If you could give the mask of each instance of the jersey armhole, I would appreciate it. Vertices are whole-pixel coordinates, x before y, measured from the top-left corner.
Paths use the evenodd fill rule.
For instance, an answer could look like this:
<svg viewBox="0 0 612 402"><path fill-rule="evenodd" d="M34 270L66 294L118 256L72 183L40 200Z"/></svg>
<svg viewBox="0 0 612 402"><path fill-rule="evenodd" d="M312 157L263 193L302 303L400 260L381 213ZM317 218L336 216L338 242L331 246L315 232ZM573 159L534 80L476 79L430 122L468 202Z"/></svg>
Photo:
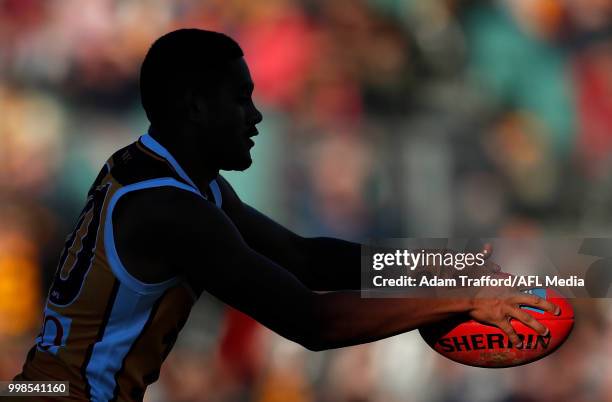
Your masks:
<svg viewBox="0 0 612 402"><path fill-rule="evenodd" d="M124 195L130 192L144 189L170 186L191 192L201 197L203 196L194 188L173 178L168 177L153 179L131 184L121 188L111 197L106 213L104 231L104 243L109 266L112 271L119 281L127 286L134 291L143 294L148 294L161 292L179 283L183 278L177 276L161 282L155 283L146 283L141 281L128 272L120 259L115 245L114 234L112 219L113 211L119 199Z"/></svg>

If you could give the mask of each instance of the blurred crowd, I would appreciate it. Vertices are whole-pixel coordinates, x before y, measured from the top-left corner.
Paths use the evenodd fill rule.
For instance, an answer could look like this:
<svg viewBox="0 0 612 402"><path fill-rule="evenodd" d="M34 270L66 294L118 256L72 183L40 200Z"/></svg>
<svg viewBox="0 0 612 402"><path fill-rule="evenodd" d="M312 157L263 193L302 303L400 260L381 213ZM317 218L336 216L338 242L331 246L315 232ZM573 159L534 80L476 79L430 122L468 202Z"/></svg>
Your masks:
<svg viewBox="0 0 612 402"><path fill-rule="evenodd" d="M0 381L12 378L19 370L39 328L42 306L62 245L84 203L86 191L107 156L147 131L147 122L138 100L138 73L142 58L154 39L173 28L196 27L225 32L241 43L256 86L255 99L264 116L250 172L227 176L247 201L302 235L333 235L353 240L381 237L490 236L612 236L612 0L87 0L0 0L0 352ZM164 366L159 382L148 390L145 401L369 402L519 402L612 401L612 304L608 299L574 300L579 320L569 342L551 357L522 368L498 370L473 369L447 361L430 351L416 332L367 345L313 354L259 326L247 317L204 294Z"/></svg>

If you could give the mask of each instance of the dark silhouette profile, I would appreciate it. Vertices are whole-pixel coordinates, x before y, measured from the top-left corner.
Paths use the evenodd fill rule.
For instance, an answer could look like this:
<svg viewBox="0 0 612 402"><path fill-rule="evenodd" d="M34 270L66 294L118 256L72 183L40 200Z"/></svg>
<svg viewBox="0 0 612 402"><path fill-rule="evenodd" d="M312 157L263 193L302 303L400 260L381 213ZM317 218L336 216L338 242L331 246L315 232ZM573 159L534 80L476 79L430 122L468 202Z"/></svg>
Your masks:
<svg viewBox="0 0 612 402"><path fill-rule="evenodd" d="M247 169L252 163L250 152L262 116L252 101L254 85L239 44L223 34L195 29L183 29L163 35L150 47L141 69L142 104L151 123L148 133L113 154L104 165L88 192L85 206L65 244L44 311L44 324L16 381L53 380L69 381L72 400L95 401L142 401L147 386L157 380L162 363L170 351L195 302L204 290L248 315L275 332L312 350L324 350L374 341L462 314L504 329L515 345L521 344L507 318L519 319L542 334L547 329L517 306L521 303L552 311L557 307L544 300L509 289L496 297L463 296L452 299L363 299L360 292L360 245L331 237L305 238L291 231L244 203L218 171Z"/></svg>

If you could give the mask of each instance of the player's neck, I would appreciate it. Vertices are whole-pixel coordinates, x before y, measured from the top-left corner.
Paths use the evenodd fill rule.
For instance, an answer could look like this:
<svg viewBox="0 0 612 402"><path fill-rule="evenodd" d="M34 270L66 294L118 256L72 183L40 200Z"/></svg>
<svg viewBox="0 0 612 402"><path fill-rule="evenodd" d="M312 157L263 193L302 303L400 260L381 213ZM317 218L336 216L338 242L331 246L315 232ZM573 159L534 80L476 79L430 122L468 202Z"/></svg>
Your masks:
<svg viewBox="0 0 612 402"><path fill-rule="evenodd" d="M207 188L209 183L218 176L218 170L213 167L209 167L202 165L202 150L197 150L192 147L185 147L161 136L158 129L150 126L149 134L164 147L168 150L169 153L173 156L180 166L200 190Z"/></svg>

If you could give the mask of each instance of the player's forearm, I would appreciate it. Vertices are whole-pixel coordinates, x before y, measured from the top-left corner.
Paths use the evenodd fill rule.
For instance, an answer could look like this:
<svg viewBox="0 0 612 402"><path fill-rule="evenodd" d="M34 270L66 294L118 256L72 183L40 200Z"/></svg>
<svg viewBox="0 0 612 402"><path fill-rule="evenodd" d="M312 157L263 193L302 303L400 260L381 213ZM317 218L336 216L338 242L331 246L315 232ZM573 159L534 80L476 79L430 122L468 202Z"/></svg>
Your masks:
<svg viewBox="0 0 612 402"><path fill-rule="evenodd" d="M441 299L427 298L383 299L363 299L359 292L332 292L318 295L316 302L317 306L318 334L314 349L321 350L349 346L378 340L412 330L444 319L456 314L469 312L472 305L471 298Z"/></svg>
<svg viewBox="0 0 612 402"><path fill-rule="evenodd" d="M361 245L359 244L338 239L325 237L319 237L315 238L303 238L301 250L305 257L302 261L303 266L301 270L304 274L306 285L312 289L323 291L346 290L359 290L361 278L360 275L360 267Z"/></svg>
<svg viewBox="0 0 612 402"><path fill-rule="evenodd" d="M295 273L310 289L322 291L355 290L361 290L361 244L346 241L340 239L323 237L315 238L300 238L295 242L299 257ZM418 281L423 274L431 270L438 275L443 267L440 263L436 266L434 262L429 265L424 262L414 267L412 274ZM441 247L437 249L422 249L414 250L414 254L425 252L442 255L459 253L454 250ZM465 246L465 250L475 254L483 252L483 245L475 241ZM445 270L447 275L459 272L449 268ZM397 249L389 248L387 252L393 254ZM479 258L483 258L484 254L479 254ZM495 263L489 268L494 269ZM378 250L384 250L378 246Z"/></svg>
<svg viewBox="0 0 612 402"><path fill-rule="evenodd" d="M311 289L321 291L361 290L361 244L351 242L339 239L326 237L318 237L316 238L300 238L297 248L301 257L296 261L299 261L299 267L293 267L296 275ZM430 251L439 253L452 252L452 250L439 249ZM420 266L413 274L418 276L425 267ZM391 248L388 252L394 252Z"/></svg>

